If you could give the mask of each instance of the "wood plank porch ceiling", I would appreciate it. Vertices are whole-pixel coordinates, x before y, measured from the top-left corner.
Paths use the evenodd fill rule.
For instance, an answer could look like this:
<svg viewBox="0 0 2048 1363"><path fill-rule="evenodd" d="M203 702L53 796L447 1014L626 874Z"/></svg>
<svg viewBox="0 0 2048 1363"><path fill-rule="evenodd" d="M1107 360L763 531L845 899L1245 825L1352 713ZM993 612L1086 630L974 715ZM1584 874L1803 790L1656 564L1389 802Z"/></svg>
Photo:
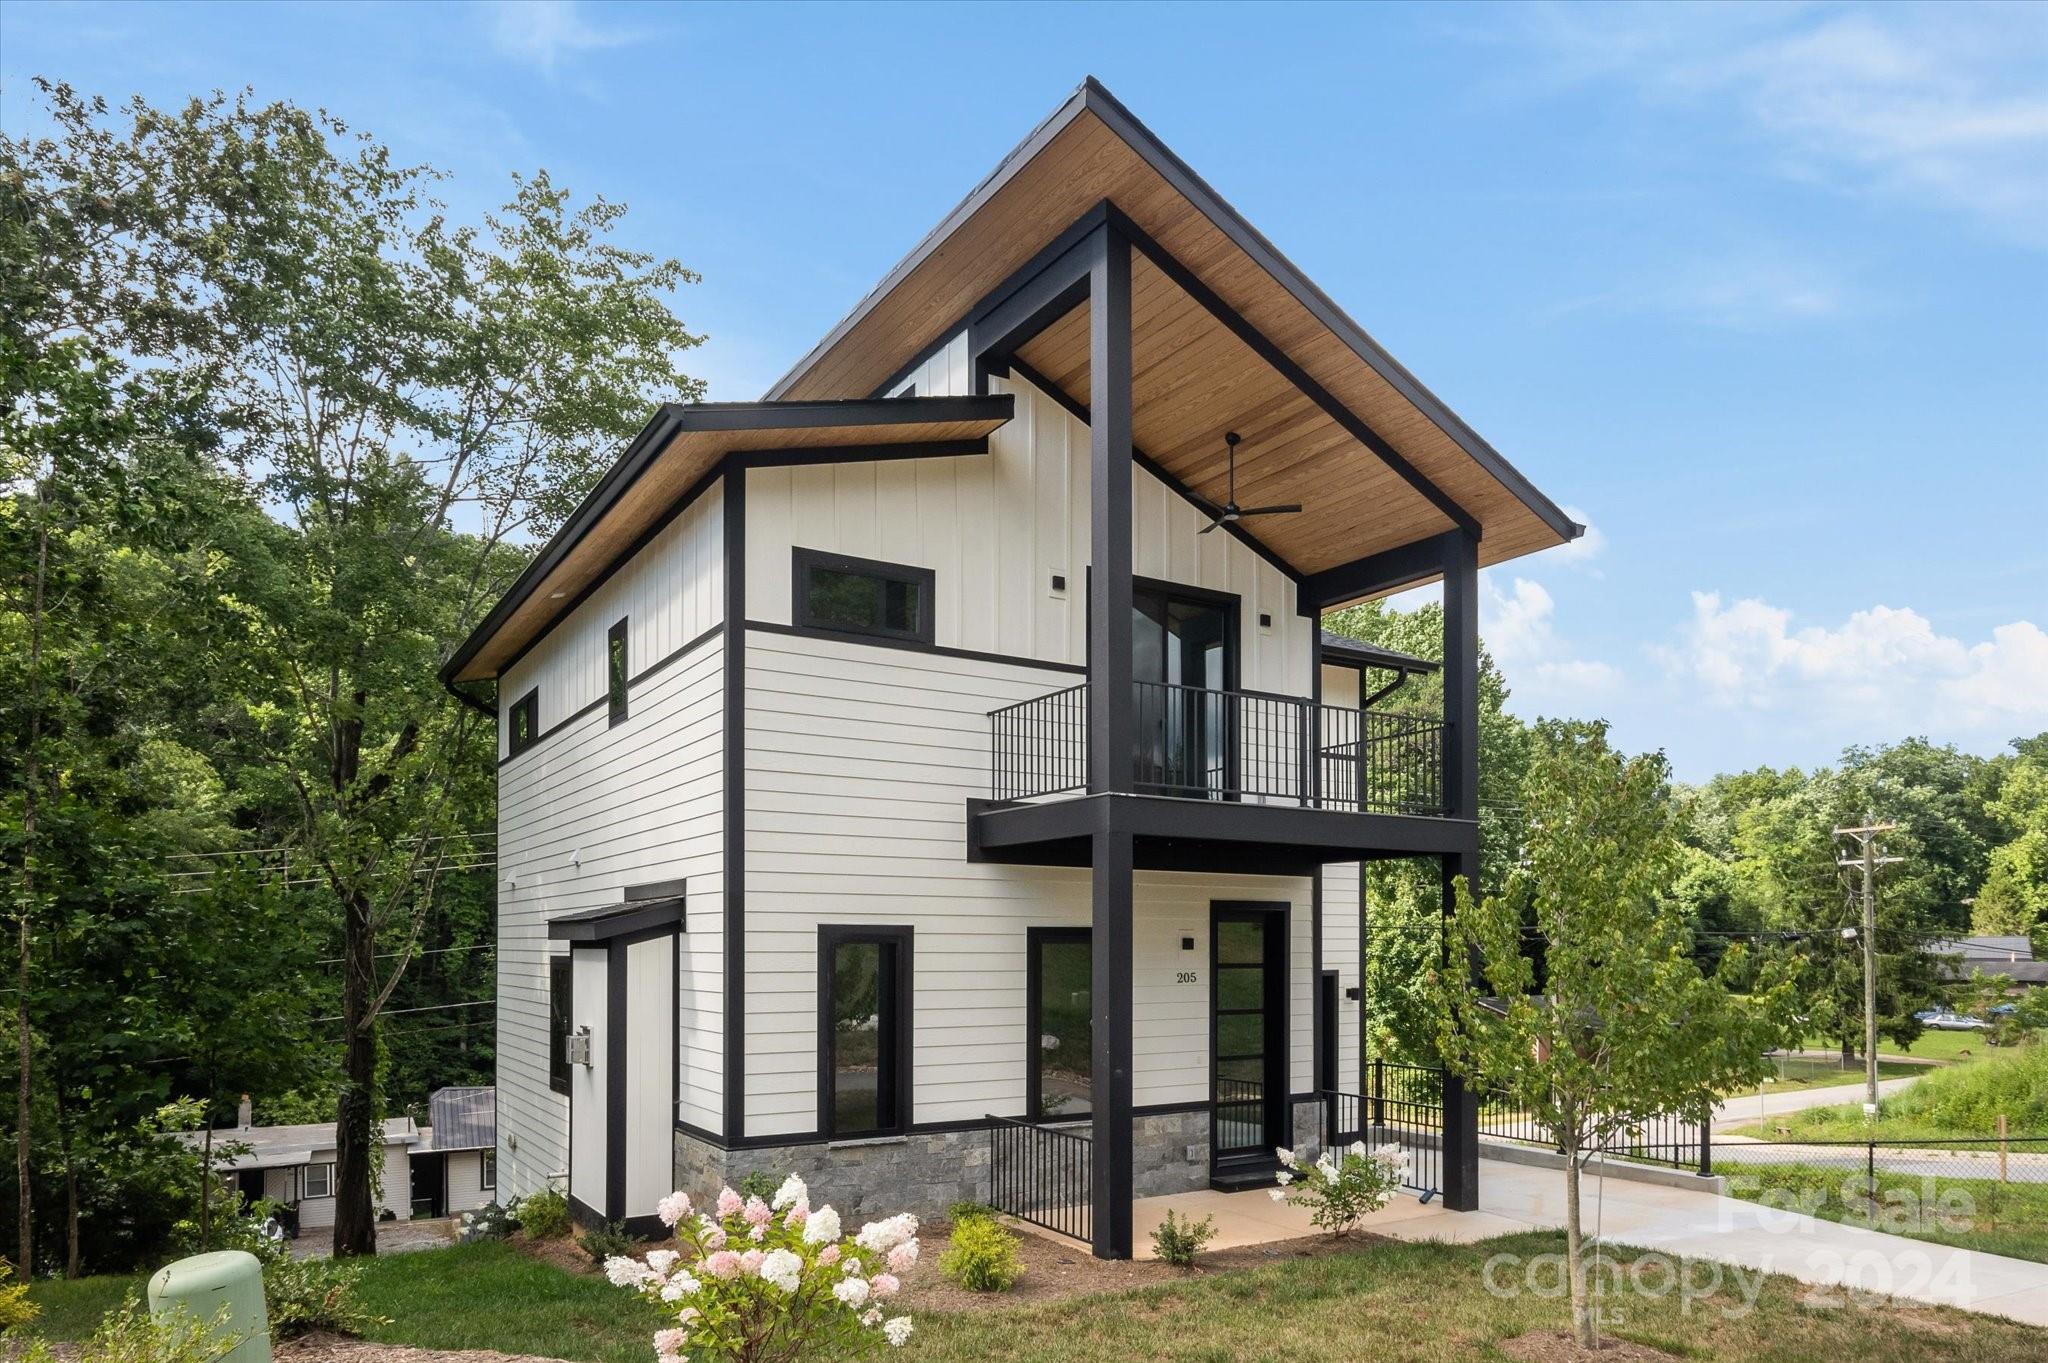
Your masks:
<svg viewBox="0 0 2048 1363"><path fill-rule="evenodd" d="M1084 212L1106 199L1433 483L1481 526L1480 562L1496 563L1567 542L1580 529L1362 332L1091 79L1035 133L769 394L771 399L865 396L954 329L958 320ZM1308 512L1249 521L1247 528L1302 573L1319 571L1452 528L1449 519L1140 252L1133 267L1134 435L1136 446L1207 498L1222 500L1225 430L1240 431L1238 502L1244 505L1300 501ZM1088 400L1086 308L1057 323L1020 351L1020 357L1082 404Z"/></svg>

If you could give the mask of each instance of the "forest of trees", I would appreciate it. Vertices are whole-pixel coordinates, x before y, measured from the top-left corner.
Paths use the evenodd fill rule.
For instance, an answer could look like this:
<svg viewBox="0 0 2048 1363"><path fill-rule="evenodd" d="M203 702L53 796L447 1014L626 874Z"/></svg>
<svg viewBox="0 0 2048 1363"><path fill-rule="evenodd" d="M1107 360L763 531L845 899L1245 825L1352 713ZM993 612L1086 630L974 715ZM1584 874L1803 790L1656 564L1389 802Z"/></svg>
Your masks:
<svg viewBox="0 0 2048 1363"><path fill-rule="evenodd" d="M12 1214L7 1257L35 1272L133 1268L199 1213L197 1172L161 1129L227 1121L248 1092L259 1122L340 1121L344 1206L370 1175L360 1153L379 1114L420 1113L433 1087L492 1080L494 745L490 706L462 702L435 680L441 663L659 402L696 400L703 387L678 367L698 341L670 306L692 277L679 262L619 245L620 205L572 198L543 172L511 181L503 207L473 223L454 222L432 197L437 178L325 114L219 96L170 110L105 104L44 85L38 134L0 134L0 838L14 1101L0 1109L16 1172L0 1202ZM1746 772L1682 790L1691 861L1681 887L1707 957L1738 937L1783 935L1815 958L1818 1018L1846 1039L1855 965L1829 931L1849 920L1827 830L1869 809L1906 824L1882 909L1886 1029L1901 1038L1934 986L1917 944L1965 929L2042 932L2048 913L2048 734L1988 760L1915 740L1846 754L1834 769ZM1435 872L1382 863L1372 869L1371 987L1380 1047L1427 1051L1414 988L1437 941ZM1494 883L1520 855L1520 781L1543 731L1504 712L1507 683L1489 663L1482 692L1485 873ZM1427 656L1438 648L1437 614L1360 607L1336 623L1345 631ZM343 1218L337 1249L370 1249L371 1226ZM1418 680L1396 703L1429 708L1431 685Z"/></svg>

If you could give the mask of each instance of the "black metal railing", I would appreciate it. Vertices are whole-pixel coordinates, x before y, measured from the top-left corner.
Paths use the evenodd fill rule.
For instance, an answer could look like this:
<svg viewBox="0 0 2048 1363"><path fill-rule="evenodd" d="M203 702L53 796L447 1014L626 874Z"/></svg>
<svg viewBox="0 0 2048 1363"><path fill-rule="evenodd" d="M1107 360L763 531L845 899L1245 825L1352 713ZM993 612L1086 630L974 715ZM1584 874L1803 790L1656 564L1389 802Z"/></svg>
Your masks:
<svg viewBox="0 0 2048 1363"><path fill-rule="evenodd" d="M1444 723L1434 717L1367 711L1281 695L1135 682L1133 701L1133 785L1139 792L1197 799L1274 802L1345 811L1436 816L1443 814ZM1028 799L1088 789L1087 727L1088 697L1085 683L992 711L990 721L991 796L999 801Z"/></svg>
<svg viewBox="0 0 2048 1363"><path fill-rule="evenodd" d="M1608 1136L1601 1146L1608 1155L1711 1174L1713 1153L1710 1124L1690 1115L1671 1113L1648 1117ZM1524 1102L1501 1092L1481 1092L1478 1101L1479 1132L1483 1136L1559 1150L1561 1144L1539 1115Z"/></svg>
<svg viewBox="0 0 2048 1363"><path fill-rule="evenodd" d="M999 1211L1062 1235L1088 1243L1092 1235L1092 1140L1084 1130L1047 1126L991 1115L987 1118L991 1142L990 1205Z"/></svg>
<svg viewBox="0 0 2048 1363"><path fill-rule="evenodd" d="M1408 1160L1403 1184L1429 1199L1437 1195L1442 1188L1443 1104L1443 1076L1439 1068L1375 1061L1367 1070L1365 1092L1324 1091L1325 1124L1334 1145L1362 1140L1372 1148L1388 1143L1399 1144Z"/></svg>

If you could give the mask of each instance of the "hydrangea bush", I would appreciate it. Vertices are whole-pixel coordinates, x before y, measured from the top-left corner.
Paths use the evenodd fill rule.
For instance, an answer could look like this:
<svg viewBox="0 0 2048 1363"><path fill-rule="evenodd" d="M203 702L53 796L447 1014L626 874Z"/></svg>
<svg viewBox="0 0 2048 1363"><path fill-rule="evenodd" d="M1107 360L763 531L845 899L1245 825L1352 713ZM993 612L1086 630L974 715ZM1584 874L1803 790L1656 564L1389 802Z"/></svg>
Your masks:
<svg viewBox="0 0 2048 1363"><path fill-rule="evenodd" d="M615 1255L604 1263L612 1284L634 1290L678 1321L653 1337L658 1363L743 1363L860 1356L883 1343L899 1347L911 1336L911 1317L889 1312L902 1276L919 1260L918 1219L906 1214L867 1224L849 1237L831 1205L811 1209L805 1184L792 1174L768 1200L723 1188L712 1208L699 1210L685 1193L673 1192L656 1207L662 1221L673 1228L683 1250L656 1249L641 1259Z"/></svg>
<svg viewBox="0 0 2048 1363"><path fill-rule="evenodd" d="M1310 1208L1312 1224L1340 1237L1348 1234L1364 1217L1384 1207L1405 1179L1409 1158L1397 1143L1388 1143L1372 1150L1361 1140L1340 1153L1327 1150L1312 1164L1304 1164L1294 1151L1283 1149L1276 1151L1283 1168L1276 1178L1281 1186L1271 1192L1272 1199Z"/></svg>

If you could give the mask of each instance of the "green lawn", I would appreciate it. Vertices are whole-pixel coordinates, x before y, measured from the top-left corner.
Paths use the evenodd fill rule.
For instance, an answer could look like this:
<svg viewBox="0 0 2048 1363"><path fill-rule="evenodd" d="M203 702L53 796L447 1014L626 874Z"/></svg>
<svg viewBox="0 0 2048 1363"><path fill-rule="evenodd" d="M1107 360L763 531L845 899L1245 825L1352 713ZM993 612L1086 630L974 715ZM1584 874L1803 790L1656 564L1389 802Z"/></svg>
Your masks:
<svg viewBox="0 0 2048 1363"><path fill-rule="evenodd" d="M1780 1093L1815 1088L1856 1084L1864 1080L1864 1071L1860 1065L1850 1071L1841 1069L1837 1060L1831 1057L1787 1056L1778 1061L1779 1077L1766 1086L1769 1093ZM1881 1054L1878 1065L1879 1079L1919 1077L1930 1072L1928 1064L1884 1058ZM1756 1095L1756 1085L1724 1092L1723 1097L1739 1098Z"/></svg>
<svg viewBox="0 0 2048 1363"><path fill-rule="evenodd" d="M1795 1164L1754 1165L1730 1161L1718 1170L1729 1178L1729 1195L1795 1208L1814 1216L1952 1246L2048 1263L2048 1183L2000 1183L1989 1179L1936 1178L1879 1171L1876 1207L1866 1199L1863 1172L1853 1168Z"/></svg>
<svg viewBox="0 0 2048 1363"><path fill-rule="evenodd" d="M1998 1048L1990 1047L1981 1033L1968 1031L1948 1031L1927 1030L1907 1048L1881 1038L1879 1046L1880 1064L1889 1056L1954 1063L1967 1063L1998 1052ZM1833 1049L1826 1038L1813 1037L1801 1044L1804 1050L1823 1052Z"/></svg>
<svg viewBox="0 0 2048 1363"><path fill-rule="evenodd" d="M1746 1125L1736 1133L1764 1139L1823 1140L1875 1139L1888 1142L1988 1139L1996 1135L1999 1115L2007 1117L2009 1136L2048 1136L2048 1042L2024 1047L2010 1047L1968 1066L1940 1066L1916 1083L1880 1100L1880 1113L1874 1124L1864 1115L1860 1103L1833 1105L1773 1116L1763 1123Z"/></svg>
<svg viewBox="0 0 2048 1363"><path fill-rule="evenodd" d="M1495 1255L1537 1256L1562 1252L1561 1236L1529 1233L1467 1246L1371 1243L1349 1253L1192 1277L1184 1282L1039 1306L918 1317L916 1337L896 1357L911 1363L1262 1363L1299 1363L1303 1357L1370 1357L1377 1363L1430 1363L1505 1359L1498 1345L1528 1331L1565 1329L1569 1311L1560 1297L1488 1292L1486 1266ZM434 1348L484 1348L597 1363L647 1363L653 1319L632 1297L594 1277L567 1275L500 1244L481 1244L379 1259L366 1270L365 1297L371 1308L395 1320L376 1339ZM1781 1278L1767 1281L1754 1314L1723 1315L1741 1305L1729 1277L1717 1294L1682 1304L1678 1294L1627 1298L1610 1332L1684 1357L1754 1363L1825 1358L1832 1363L1922 1363L1930 1357L2014 1360L2048 1357L2048 1333L1995 1319L1933 1308L1822 1308L1810 1288ZM117 1299L126 1279L37 1285L51 1335L75 1334L85 1298ZM1525 1281L1512 1260L1492 1281L1513 1286ZM1621 1250L1609 1257L1631 1263L1635 1253Z"/></svg>

